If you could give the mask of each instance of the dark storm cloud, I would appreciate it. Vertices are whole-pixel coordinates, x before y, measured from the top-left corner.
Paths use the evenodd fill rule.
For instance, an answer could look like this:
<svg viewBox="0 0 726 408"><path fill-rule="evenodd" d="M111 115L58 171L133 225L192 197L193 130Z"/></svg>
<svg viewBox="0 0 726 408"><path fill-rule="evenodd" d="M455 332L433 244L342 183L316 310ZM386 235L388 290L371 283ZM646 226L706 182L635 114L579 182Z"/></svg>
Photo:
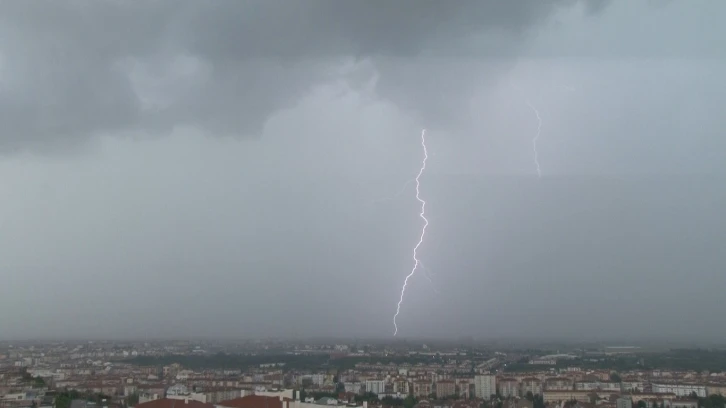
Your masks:
<svg viewBox="0 0 726 408"><path fill-rule="evenodd" d="M5 126L0 145L3 149L37 145L65 145L81 142L93 134L128 130L165 131L176 125L194 125L216 134L249 136L258 133L271 113L288 106L312 86L333 75L325 69L347 58L372 58L381 77L380 95L435 122L458 120L472 81L500 74L519 46L528 28L544 20L555 8L574 5L576 0L478 1L364 1L346 2L318 0L305 2L263 1L176 1L130 2L109 0L50 2L7 1L0 4L0 119ZM457 70L448 63L420 65L405 63L419 57L461 57L466 55L491 58L495 61ZM478 35L492 35L497 41L471 46L467 41ZM594 1L586 2L590 11L600 10L606 2ZM170 83L157 90L163 77ZM149 106L149 92L157 100Z"/></svg>

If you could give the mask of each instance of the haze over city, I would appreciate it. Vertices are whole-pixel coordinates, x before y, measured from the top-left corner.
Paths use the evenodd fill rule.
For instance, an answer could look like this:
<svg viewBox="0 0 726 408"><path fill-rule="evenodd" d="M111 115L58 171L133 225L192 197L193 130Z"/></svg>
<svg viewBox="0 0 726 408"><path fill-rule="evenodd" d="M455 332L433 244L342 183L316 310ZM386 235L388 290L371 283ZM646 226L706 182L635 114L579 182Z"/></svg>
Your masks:
<svg viewBox="0 0 726 408"><path fill-rule="evenodd" d="M0 1L0 277L0 339L315 336L390 337L401 284L413 265L411 252L422 226L412 184L421 163L420 129L427 128L429 163L420 183L430 225L419 255L431 280L421 270L411 279L398 321L400 337L517 337L717 340L726 335L722 303L726 272L726 140L723 136L726 100L726 48L722 47L724 1L571 1L567 0L467 1L184 1L87 1ZM528 102L542 115L537 148L542 177L537 177L532 148L538 120Z"/></svg>

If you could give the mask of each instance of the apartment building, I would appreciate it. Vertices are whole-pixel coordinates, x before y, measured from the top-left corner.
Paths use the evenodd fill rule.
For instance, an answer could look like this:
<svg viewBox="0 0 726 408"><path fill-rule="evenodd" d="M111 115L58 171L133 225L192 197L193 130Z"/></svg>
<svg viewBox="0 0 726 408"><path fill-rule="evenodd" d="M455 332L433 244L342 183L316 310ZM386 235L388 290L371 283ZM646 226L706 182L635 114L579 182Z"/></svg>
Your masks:
<svg viewBox="0 0 726 408"><path fill-rule="evenodd" d="M434 389L430 381L424 380L417 380L413 382L413 393L414 397L421 398L428 398L429 395L433 393Z"/></svg>
<svg viewBox="0 0 726 408"><path fill-rule="evenodd" d="M653 393L673 393L679 397L683 397L690 396L693 392L699 397L703 398L707 396L707 388L705 385L691 384L681 384L659 383L651 383L651 389Z"/></svg>
<svg viewBox="0 0 726 408"><path fill-rule="evenodd" d="M595 391L599 390L617 392L621 392L621 384L617 382L591 381L579 381L575 383L575 390L582 391Z"/></svg>
<svg viewBox="0 0 726 408"><path fill-rule="evenodd" d="M532 393L532 395L541 395L543 390L542 389L542 381L537 378L533 377L525 377L520 382L521 396L524 397L529 393Z"/></svg>
<svg viewBox="0 0 726 408"><path fill-rule="evenodd" d="M455 380L459 398L468 399L472 398L475 394L474 387L474 382L473 378L462 378Z"/></svg>
<svg viewBox="0 0 726 408"><path fill-rule="evenodd" d="M498 380L498 384L499 394L505 398L516 397L520 397L519 388L519 381L514 378L503 378Z"/></svg>
<svg viewBox="0 0 726 408"><path fill-rule="evenodd" d="M543 394L543 399L545 403L552 402L572 401L572 400L580 402L590 402L591 398L592 392L586 391L565 390L559 391L549 391L545 390Z"/></svg>
<svg viewBox="0 0 726 408"><path fill-rule="evenodd" d="M410 392L410 388L408 379L404 377L398 377L393 380L393 392L397 394L408 395Z"/></svg>
<svg viewBox="0 0 726 408"><path fill-rule="evenodd" d="M380 394L385 393L385 381L383 380L366 380L365 385L366 392L368 392L376 394Z"/></svg>
<svg viewBox="0 0 726 408"><path fill-rule="evenodd" d="M726 396L726 384L710 384L706 386L707 390L707 394L710 395L717 395Z"/></svg>
<svg viewBox="0 0 726 408"><path fill-rule="evenodd" d="M437 398L443 398L447 397L456 396L456 383L452 380L441 380L436 383L436 394Z"/></svg>
<svg viewBox="0 0 726 408"><path fill-rule="evenodd" d="M486 400L490 399L492 395L496 394L496 377L492 375L476 375L474 380L476 397Z"/></svg>
<svg viewBox="0 0 726 408"><path fill-rule="evenodd" d="M359 382L345 382L344 384L344 388L345 392L349 393L360 394L362 389L363 389L363 385Z"/></svg>
<svg viewBox="0 0 726 408"><path fill-rule="evenodd" d="M622 380L621 383L621 392L642 392L645 388L643 381L635 380Z"/></svg>
<svg viewBox="0 0 726 408"><path fill-rule="evenodd" d="M573 382L570 378L564 377L556 377L552 378L547 378L544 383L545 390L552 391L556 391L573 390Z"/></svg>

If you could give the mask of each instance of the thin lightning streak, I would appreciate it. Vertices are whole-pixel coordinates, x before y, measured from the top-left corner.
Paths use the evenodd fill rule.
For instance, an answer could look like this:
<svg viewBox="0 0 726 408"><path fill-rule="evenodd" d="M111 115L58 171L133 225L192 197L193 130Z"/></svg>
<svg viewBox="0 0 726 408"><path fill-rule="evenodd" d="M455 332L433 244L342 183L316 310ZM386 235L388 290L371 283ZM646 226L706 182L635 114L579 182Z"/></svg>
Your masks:
<svg viewBox="0 0 726 408"><path fill-rule="evenodd" d="M396 312L393 318L393 322L395 330L393 335L396 336L398 329L396 322L396 319L400 312L400 308L404 298L405 291L408 281L415 273L420 263L417 257L417 252L424 239L426 229L428 225L428 221L425 215L425 207L426 203L420 196L420 179L426 167L428 156L425 140L425 135L426 131L424 128L421 133L421 144L423 149L424 157L422 161L422 165L415 179L416 185L416 198L421 204L421 211L419 215L424 222L419 239L413 250L414 265L410 273L406 277L403 284L399 301L398 302Z"/></svg>
<svg viewBox="0 0 726 408"><path fill-rule="evenodd" d="M534 162L536 167L536 171L539 178L542 176L541 170L538 158L537 143L540 136L542 123L541 117L539 111L533 106L529 100L518 87L514 85L510 77L509 81L510 85L514 90L522 95L527 106L534 111L538 122L537 131L532 141L532 145L534 156Z"/></svg>
<svg viewBox="0 0 726 408"><path fill-rule="evenodd" d="M434 283L431 277L431 274L427 267L426 267L422 261L419 261L420 266L425 276L431 285L432 289L438 296L439 292Z"/></svg>
<svg viewBox="0 0 726 408"><path fill-rule="evenodd" d="M530 101L518 87L514 85L510 77L509 81L511 86L514 90L522 95L527 106L535 113L537 120L538 124L537 129L535 136L532 141L532 147L534 155L534 162L536 167L536 171L539 178L541 178L542 174L538 157L537 143L541 133L542 119L539 111ZM569 85L557 84L555 86L566 90L569 92L575 92L578 90L574 87Z"/></svg>
<svg viewBox="0 0 726 408"><path fill-rule="evenodd" d="M525 102L534 112L537 118L538 123L537 130L536 134L532 141L532 144L534 156L534 161L536 168L537 174L540 179L542 175L540 165L538 159L537 142L540 136L542 122L539 111L530 103L529 99L525 98Z"/></svg>
<svg viewBox="0 0 726 408"><path fill-rule="evenodd" d="M374 200L370 202L370 204L374 204L386 201L391 201L397 198L403 194L407 188L409 184L410 184L416 180L414 179L410 179L406 181L402 187L397 193L390 197L386 197Z"/></svg>

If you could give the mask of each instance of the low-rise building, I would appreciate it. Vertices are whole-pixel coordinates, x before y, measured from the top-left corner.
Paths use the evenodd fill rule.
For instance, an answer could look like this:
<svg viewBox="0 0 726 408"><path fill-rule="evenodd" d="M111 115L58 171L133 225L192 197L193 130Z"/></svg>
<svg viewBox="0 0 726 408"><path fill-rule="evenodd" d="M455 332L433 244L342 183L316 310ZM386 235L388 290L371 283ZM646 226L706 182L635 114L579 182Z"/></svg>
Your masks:
<svg viewBox="0 0 726 408"><path fill-rule="evenodd" d="M679 397L686 397L695 393L696 396L703 398L707 396L706 385L693 384L661 383L651 383L651 389L653 393L673 393Z"/></svg>

